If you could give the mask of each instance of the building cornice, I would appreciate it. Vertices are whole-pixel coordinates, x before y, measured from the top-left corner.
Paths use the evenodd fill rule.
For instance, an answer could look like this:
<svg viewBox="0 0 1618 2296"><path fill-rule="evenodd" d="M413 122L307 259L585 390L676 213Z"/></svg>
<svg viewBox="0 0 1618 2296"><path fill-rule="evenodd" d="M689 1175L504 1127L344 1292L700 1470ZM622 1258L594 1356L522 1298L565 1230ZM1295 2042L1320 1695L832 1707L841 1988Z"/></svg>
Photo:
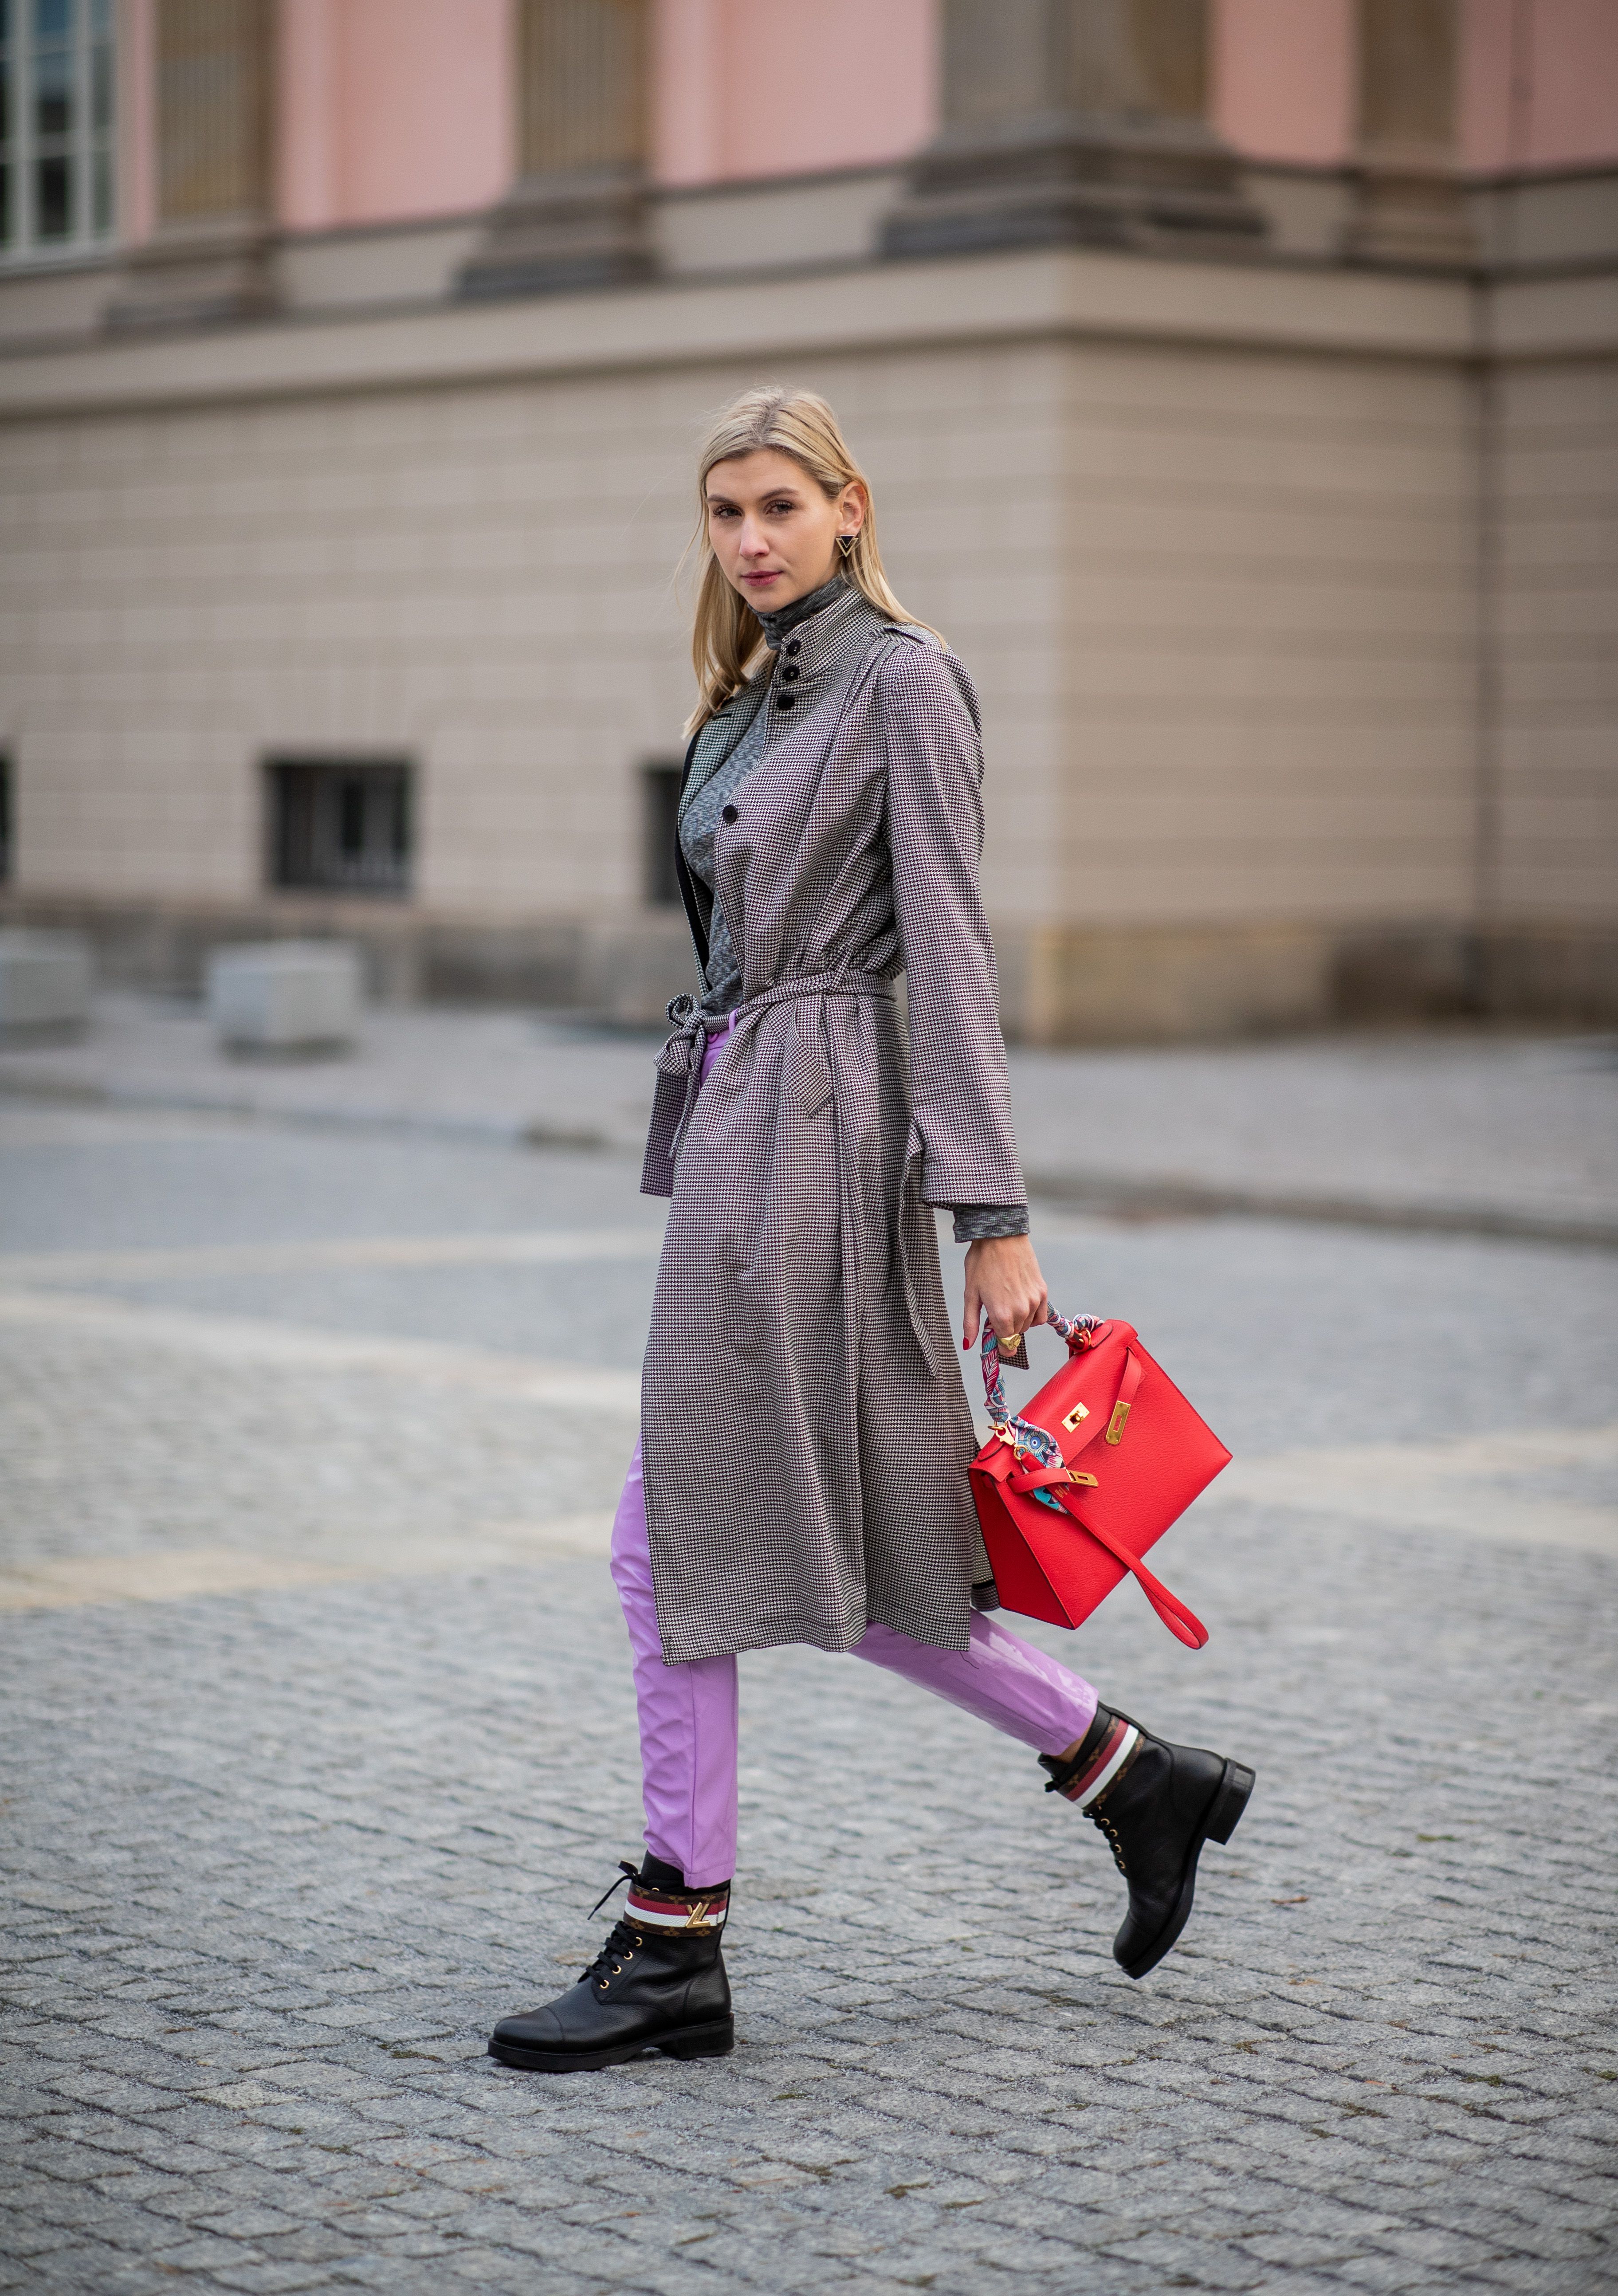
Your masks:
<svg viewBox="0 0 1618 2296"><path fill-rule="evenodd" d="M1610 264L1547 276L1507 276L1479 291L1481 353L1494 363L1516 363L1554 358L1610 357L1618 352L1618 266Z"/></svg>
<svg viewBox="0 0 1618 2296"><path fill-rule="evenodd" d="M894 351L1022 340L1129 342L1450 362L1479 349L1476 295L1465 279L1288 265L1186 262L1080 250L847 266L724 280L662 282L626 289L475 305L443 304L354 316L286 318L168 336L103 340L0 357L0 414L12 419L136 407L411 389L739 361L760 365L844 351ZM1546 304L1516 310L1509 334L1514 355L1571 325L1586 348L1592 283L1583 281L1567 311L1550 287Z"/></svg>

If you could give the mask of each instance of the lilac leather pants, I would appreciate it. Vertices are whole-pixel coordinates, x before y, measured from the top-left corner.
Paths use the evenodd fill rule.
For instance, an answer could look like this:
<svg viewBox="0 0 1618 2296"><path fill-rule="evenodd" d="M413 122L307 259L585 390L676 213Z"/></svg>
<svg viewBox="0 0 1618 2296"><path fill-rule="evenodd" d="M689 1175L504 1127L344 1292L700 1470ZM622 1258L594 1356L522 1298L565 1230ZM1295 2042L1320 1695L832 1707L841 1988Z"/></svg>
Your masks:
<svg viewBox="0 0 1618 2296"><path fill-rule="evenodd" d="M733 1877L737 1831L738 1678L735 1657L723 1656L671 1665L664 1661L656 1619L646 1529L640 1451L637 1443L615 1518L611 1565L631 1642L642 1751L646 1846L654 1856L677 1867L692 1888L706 1888ZM969 1648L962 1652L923 1644L883 1625L871 1625L853 1652L956 1704L1040 1752L1060 1753L1083 1736L1094 1718L1097 1694L1086 1682L982 1612L972 1614Z"/></svg>
<svg viewBox="0 0 1618 2296"><path fill-rule="evenodd" d="M737 1662L731 1655L671 1665L664 1661L656 1618L647 1537L640 1447L637 1442L614 1521L611 1569L622 1606L632 1650L643 1762L646 1846L655 1857L678 1868L688 1885L700 1890L729 1879L735 1874L737 1825ZM1084 1735L1095 1716L1097 1693L1083 1680L985 1614L972 1614L969 1649L960 1652L923 1644L883 1625L870 1625L852 1654L893 1671L1041 1752L1060 1753ZM704 1073L722 1041L710 1042Z"/></svg>

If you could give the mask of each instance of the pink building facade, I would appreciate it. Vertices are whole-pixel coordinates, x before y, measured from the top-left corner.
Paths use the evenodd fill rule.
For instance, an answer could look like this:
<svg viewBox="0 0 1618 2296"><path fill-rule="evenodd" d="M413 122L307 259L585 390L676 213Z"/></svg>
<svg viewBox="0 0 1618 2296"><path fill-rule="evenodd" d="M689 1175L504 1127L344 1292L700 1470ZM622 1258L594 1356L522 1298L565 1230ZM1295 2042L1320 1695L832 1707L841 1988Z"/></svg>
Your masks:
<svg viewBox="0 0 1618 2296"><path fill-rule="evenodd" d="M1618 603L1618 520L1599 475L1618 440L1618 0L11 0L0 47L20 95L0 158L0 496L9 583L0 618L0 914L85 923L115 971L185 981L214 939L281 929L353 933L396 992L505 993L651 1014L687 964L657 858L686 685L670 569L689 521L689 448L704 411L762 373L799 377L832 395L878 483L898 586L969 659L986 700L991 832L986 864L1011 1029L1031 1039L1217 1032L1382 1013L1618 1011L1618 775L1610 667Z"/></svg>
<svg viewBox="0 0 1618 2296"><path fill-rule="evenodd" d="M296 233L456 216L490 207L511 184L516 162L513 0L282 0L278 19L274 214L281 228ZM937 0L820 0L809 38L799 0L654 0L649 171L661 185L690 186L896 163L917 150L940 126L940 24ZM1461 12L1457 147L1461 166L1477 174L1589 168L1618 162L1618 8L1609 0L1468 0ZM1351 164L1357 148L1356 0L1212 0L1210 119L1235 149L1251 160L1333 170ZM143 240L155 229L155 0L123 0L119 29L127 51L120 237Z"/></svg>

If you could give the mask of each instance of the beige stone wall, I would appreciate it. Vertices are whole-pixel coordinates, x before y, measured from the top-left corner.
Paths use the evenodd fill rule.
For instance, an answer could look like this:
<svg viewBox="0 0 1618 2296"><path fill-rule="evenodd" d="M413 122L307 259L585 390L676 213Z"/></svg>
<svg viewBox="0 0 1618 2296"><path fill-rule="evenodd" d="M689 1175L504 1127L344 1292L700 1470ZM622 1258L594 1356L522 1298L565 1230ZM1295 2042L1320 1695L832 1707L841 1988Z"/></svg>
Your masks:
<svg viewBox="0 0 1618 2296"><path fill-rule="evenodd" d="M788 373L831 395L875 478L891 574L911 609L940 625L973 668L985 701L990 831L985 873L1014 1024L1031 1035L1159 1033L1311 1021L1365 1001L1452 1006L1475 993L1482 770L1499 756L1500 832L1491 922L1611 934L1618 796L1612 789L1612 363L1544 343L1500 369L1499 745L1479 727L1480 401L1465 285L1061 255L426 312L13 357L0 366L0 737L18 769L18 906L187 910L193 943L224 920L318 914L264 891L261 765L275 754L408 756L421 777L415 892L434 979L518 978L654 1010L678 936L641 906L640 767L676 757L690 685L671 570L687 533L691 451L704 412L760 373ZM379 939L401 948L403 919L377 906Z"/></svg>
<svg viewBox="0 0 1618 2296"><path fill-rule="evenodd" d="M1471 481L1466 384L1453 369L1418 364L1162 349L1148 357L1098 348L1074 351L1068 366L1065 490L1070 607L1064 682L1066 914L1080 922L1255 924L1461 914L1470 900L1474 725Z"/></svg>
<svg viewBox="0 0 1618 2296"><path fill-rule="evenodd" d="M1504 918L1611 923L1618 914L1618 361L1589 358L1509 367L1499 379L1499 581L1497 605L1499 693L1499 842L1488 896Z"/></svg>
<svg viewBox="0 0 1618 2296"><path fill-rule="evenodd" d="M0 434L15 613L4 680L21 770L20 851L24 888L246 898L262 889L259 764L274 753L407 754L421 773L419 900L495 915L546 915L635 898L628 778L637 763L677 746L685 693L666 577L679 544L674 498L684 407L654 384L619 382L460 390L111 415L69 426L30 423Z"/></svg>
<svg viewBox="0 0 1618 2296"><path fill-rule="evenodd" d="M690 444L702 414L753 372L740 364L681 372L116 415L0 431L14 609L5 680L23 775L22 881L29 888L246 898L261 885L258 765L271 753L407 753L423 774L418 897L426 906L509 917L581 914L638 899L637 767L677 753L688 688L670 571L685 537ZM893 576L912 608L945 628L981 683L989 736L992 832L986 887L996 911L1047 921L1208 923L1460 913L1469 896L1471 709L1462 385L1441 373L1152 349L1016 345L800 359L791 371L831 393L874 473Z"/></svg>
<svg viewBox="0 0 1618 2296"><path fill-rule="evenodd" d="M682 371L94 416L0 427L0 481L12 598L0 661L6 737L21 761L22 890L242 900L262 889L259 766L273 754L407 754L422 775L416 895L423 906L501 919L592 915L640 900L639 767L679 757L690 690L685 623L672 578L689 529L692 452L704 414L757 373L740 362ZM1015 346L997 351L800 358L789 371L832 394L873 471L900 594L957 644L984 688L994 759L992 886L1007 906L1061 906L1063 888L1048 869L1060 758L1061 514L1053 473L1061 462L1061 354Z"/></svg>

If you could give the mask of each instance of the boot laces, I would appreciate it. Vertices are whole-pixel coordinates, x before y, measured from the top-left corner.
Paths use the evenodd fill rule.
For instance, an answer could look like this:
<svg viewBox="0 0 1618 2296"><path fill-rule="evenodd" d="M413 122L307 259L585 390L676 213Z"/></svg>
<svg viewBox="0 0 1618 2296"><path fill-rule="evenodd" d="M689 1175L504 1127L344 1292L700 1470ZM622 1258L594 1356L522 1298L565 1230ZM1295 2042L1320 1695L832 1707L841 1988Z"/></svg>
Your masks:
<svg viewBox="0 0 1618 2296"><path fill-rule="evenodd" d="M618 1921L595 1958L583 1973L583 1980L595 1980L598 1989L605 1989L612 1978L620 1974L623 1967L645 1944L645 1936L627 1915Z"/></svg>
<svg viewBox="0 0 1618 2296"><path fill-rule="evenodd" d="M628 1860L620 1859L619 1863L619 1876L602 1895L590 1910L591 1917L599 1912L618 1890L623 1887L626 1881L634 1882L639 1878L638 1868Z"/></svg>
<svg viewBox="0 0 1618 2296"><path fill-rule="evenodd" d="M644 1934L628 1915L623 1915L617 1922L598 1953L583 1973L580 1982L595 1980L598 1989L605 1989L612 1978L621 1973L622 1967L645 1943ZM638 1869L632 1862L620 1859L620 1875L590 1909L593 1917L627 1881L638 1880Z"/></svg>
<svg viewBox="0 0 1618 2296"><path fill-rule="evenodd" d="M1129 1872L1121 1839L1106 1807L1114 1791L1129 1774L1147 1740L1147 1734L1138 1722L1120 1710L1117 1718L1129 1724L1138 1733L1135 1743L1121 1767L1109 1782L1097 1801L1083 1813L1103 1834L1111 1850L1116 1868L1128 1882Z"/></svg>
<svg viewBox="0 0 1618 2296"><path fill-rule="evenodd" d="M1121 1839L1115 1827L1101 1806L1096 1806L1084 1813L1104 1835L1112 1852L1114 1863L1121 1874L1128 1880L1128 1869Z"/></svg>

